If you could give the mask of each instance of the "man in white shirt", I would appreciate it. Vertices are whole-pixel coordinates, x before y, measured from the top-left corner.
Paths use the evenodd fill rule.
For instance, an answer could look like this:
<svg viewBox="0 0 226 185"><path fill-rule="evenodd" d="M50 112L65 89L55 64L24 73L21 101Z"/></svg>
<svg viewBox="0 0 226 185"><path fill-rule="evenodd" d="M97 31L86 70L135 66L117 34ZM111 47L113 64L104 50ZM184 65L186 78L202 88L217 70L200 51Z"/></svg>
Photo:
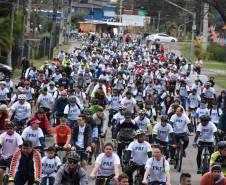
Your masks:
<svg viewBox="0 0 226 185"><path fill-rule="evenodd" d="M6 123L6 131L0 135L0 148L2 148L2 157L0 161L0 185L2 185L4 170L6 170L7 166L9 168L12 157L16 151L23 142L21 136L17 133L14 130L14 126L12 123L8 123L7 125Z"/></svg>

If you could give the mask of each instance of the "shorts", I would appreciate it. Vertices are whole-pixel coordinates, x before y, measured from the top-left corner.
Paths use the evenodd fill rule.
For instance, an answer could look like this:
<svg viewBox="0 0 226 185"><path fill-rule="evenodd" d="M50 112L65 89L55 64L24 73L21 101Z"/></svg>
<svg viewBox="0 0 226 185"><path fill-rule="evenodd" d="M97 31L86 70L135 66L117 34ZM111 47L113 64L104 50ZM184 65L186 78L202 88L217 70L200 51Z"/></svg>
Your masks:
<svg viewBox="0 0 226 185"><path fill-rule="evenodd" d="M85 150L85 149L78 147L80 146L75 146L76 148L76 152L79 154L81 162L83 160L87 161L88 159L88 155Z"/></svg>
<svg viewBox="0 0 226 185"><path fill-rule="evenodd" d="M0 168L4 170L6 170L7 167L10 168L11 159L1 159L0 162Z"/></svg>

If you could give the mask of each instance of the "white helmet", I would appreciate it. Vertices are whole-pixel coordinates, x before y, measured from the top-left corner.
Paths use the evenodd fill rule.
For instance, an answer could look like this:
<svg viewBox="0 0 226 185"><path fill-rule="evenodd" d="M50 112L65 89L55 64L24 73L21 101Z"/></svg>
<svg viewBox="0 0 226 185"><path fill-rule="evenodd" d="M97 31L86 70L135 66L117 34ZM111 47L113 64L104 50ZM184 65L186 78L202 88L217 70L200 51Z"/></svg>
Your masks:
<svg viewBox="0 0 226 185"><path fill-rule="evenodd" d="M22 94L18 95L18 100L26 100L26 95Z"/></svg>

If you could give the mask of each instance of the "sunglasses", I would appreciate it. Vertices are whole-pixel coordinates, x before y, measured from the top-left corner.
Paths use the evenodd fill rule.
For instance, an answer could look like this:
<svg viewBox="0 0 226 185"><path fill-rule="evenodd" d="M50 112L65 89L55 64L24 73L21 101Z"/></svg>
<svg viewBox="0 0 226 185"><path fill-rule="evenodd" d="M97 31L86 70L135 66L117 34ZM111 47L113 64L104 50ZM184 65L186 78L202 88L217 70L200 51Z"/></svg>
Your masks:
<svg viewBox="0 0 226 185"><path fill-rule="evenodd" d="M68 163L71 164L77 164L79 162L75 160L68 160Z"/></svg>

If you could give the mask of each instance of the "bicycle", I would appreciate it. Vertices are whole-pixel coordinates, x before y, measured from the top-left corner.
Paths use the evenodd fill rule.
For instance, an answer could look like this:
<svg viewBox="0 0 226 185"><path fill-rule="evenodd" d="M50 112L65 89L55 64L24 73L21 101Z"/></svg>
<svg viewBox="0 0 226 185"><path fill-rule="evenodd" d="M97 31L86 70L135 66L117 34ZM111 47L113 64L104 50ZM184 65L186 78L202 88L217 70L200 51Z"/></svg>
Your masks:
<svg viewBox="0 0 226 185"><path fill-rule="evenodd" d="M184 149L183 148L184 142L179 136L179 140L178 144L179 143L176 147L175 158L174 157L175 162L174 165L174 169L177 169L178 173L179 172L181 171L183 156Z"/></svg>
<svg viewBox="0 0 226 185"><path fill-rule="evenodd" d="M214 147L211 145L207 145L208 144L204 145L198 145L198 147L203 147L202 153L201 168L202 175L203 175L207 172L209 171L210 165L210 160L211 156L209 152L209 148L208 150L209 147Z"/></svg>
<svg viewBox="0 0 226 185"><path fill-rule="evenodd" d="M190 118L191 124L192 124L194 128L194 132L196 132L198 123L197 124L196 113L196 108L192 109L191 110L191 111L189 115L189 120Z"/></svg>
<svg viewBox="0 0 226 185"><path fill-rule="evenodd" d="M111 176L107 177L103 176L97 176L96 180L96 184L99 185L113 185L113 177Z"/></svg>
<svg viewBox="0 0 226 185"><path fill-rule="evenodd" d="M142 170L144 170L144 166L137 166L134 178L134 185L141 185L142 183L143 178L142 174Z"/></svg>
<svg viewBox="0 0 226 185"><path fill-rule="evenodd" d="M6 163L10 164L9 165L3 166L1 166L1 168L5 168L3 178L3 185L7 185L8 184L9 176L10 165L12 157L7 158L9 159L5 159ZM0 151L0 157L1 155L0 159L4 159L2 157L2 148Z"/></svg>

